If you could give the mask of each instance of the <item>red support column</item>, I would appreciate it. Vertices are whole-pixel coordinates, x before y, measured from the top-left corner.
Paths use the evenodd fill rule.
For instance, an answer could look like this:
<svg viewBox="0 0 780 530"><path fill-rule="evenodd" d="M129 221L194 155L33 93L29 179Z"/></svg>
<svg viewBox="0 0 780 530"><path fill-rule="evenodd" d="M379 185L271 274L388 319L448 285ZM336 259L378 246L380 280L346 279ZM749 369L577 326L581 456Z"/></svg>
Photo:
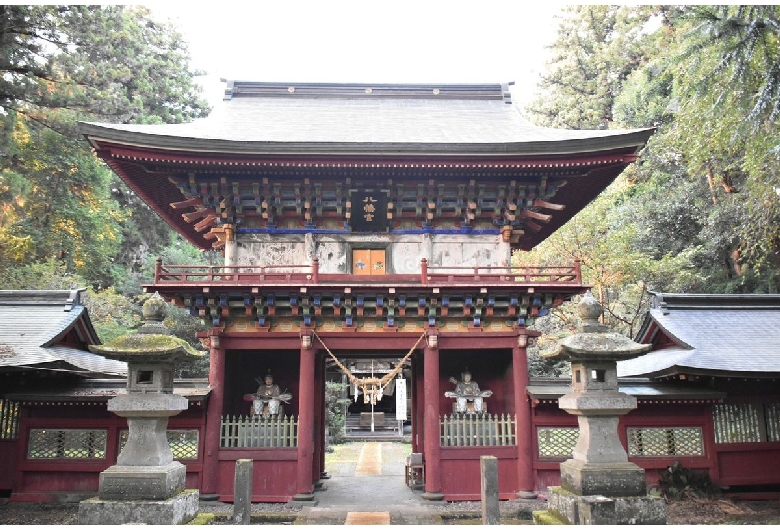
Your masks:
<svg viewBox="0 0 780 530"><path fill-rule="evenodd" d="M311 501L314 497L313 493L312 470L314 454L314 423L315 401L314 397L315 375L315 352L311 345L312 339L311 335L301 335L299 386L298 455L296 481L296 488L297 492L294 496L295 501Z"/></svg>
<svg viewBox="0 0 780 530"><path fill-rule="evenodd" d="M316 485L322 477L324 470L325 440L325 432L327 428L327 417L325 403L325 365L324 358L315 354L315 372L316 388L315 397L314 432L316 438L312 474L312 480Z"/></svg>
<svg viewBox="0 0 780 530"><path fill-rule="evenodd" d="M513 372L514 402L516 414L517 430L517 498L536 498L533 470L532 438L533 434L531 430L532 422L530 401L527 393L528 371L526 348L529 337L523 334L518 337L518 345L513 348Z"/></svg>
<svg viewBox="0 0 780 530"><path fill-rule="evenodd" d="M419 354L415 353L413 357L412 372L413 381L412 400L412 414L411 418L412 424L412 452L418 452L422 453L424 450L424 367L419 357Z"/></svg>
<svg viewBox="0 0 780 530"><path fill-rule="evenodd" d="M224 398L225 350L221 347L219 334L210 335L209 384L211 388L211 392L208 403L205 431L203 469L201 477L201 495L217 495L218 473L218 456L220 445L221 418L223 410Z"/></svg>
<svg viewBox="0 0 780 530"><path fill-rule="evenodd" d="M441 492L441 457L439 427L439 354L437 345L438 335L428 335L424 354L424 452L425 474L425 492L421 496L427 500L435 501L442 500L444 496Z"/></svg>

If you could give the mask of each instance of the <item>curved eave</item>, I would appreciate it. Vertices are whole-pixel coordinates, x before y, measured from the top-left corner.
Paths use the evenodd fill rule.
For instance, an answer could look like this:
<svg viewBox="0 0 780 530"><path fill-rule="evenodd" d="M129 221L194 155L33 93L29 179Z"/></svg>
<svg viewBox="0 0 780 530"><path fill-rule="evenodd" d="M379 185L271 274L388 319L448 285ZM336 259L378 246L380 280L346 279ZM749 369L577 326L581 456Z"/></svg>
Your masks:
<svg viewBox="0 0 780 530"><path fill-rule="evenodd" d="M638 152L654 132L652 128L624 132L606 133L602 131L584 131L581 138L563 138L552 140L497 143L402 143L304 142L249 142L228 140L217 138L194 138L127 131L89 123L80 123L80 130L97 150L105 143L167 151L181 151L216 155L283 156L369 156L382 158L396 156L433 156L464 157L553 156L576 155L628 149Z"/></svg>
<svg viewBox="0 0 780 530"><path fill-rule="evenodd" d="M637 342L643 342L647 343L651 342L657 332L659 332L663 334L682 349L692 350L696 347L684 341L664 326L654 313L658 309L651 309L648 313L645 320L637 334Z"/></svg>
<svg viewBox="0 0 780 530"><path fill-rule="evenodd" d="M64 327L45 340L40 346L47 347L54 345L64 338L69 332L75 328L86 345L93 345L100 344L100 340L94 328L88 313L83 306L77 306L72 309L72 319L68 321Z"/></svg>
<svg viewBox="0 0 780 530"><path fill-rule="evenodd" d="M675 379L681 376L696 376L702 378L726 378L742 380L765 379L780 379L780 372L752 371L741 371L737 372L733 371L700 368L681 365L674 365L665 368L635 376L649 378L654 380L671 379Z"/></svg>
<svg viewBox="0 0 780 530"><path fill-rule="evenodd" d="M536 233L523 240L516 248L530 250L553 233L591 201L631 163L637 159L639 151L652 133L652 129L615 134L595 138L550 142L529 142L510 144L360 144L311 144L263 144L232 142L219 142L118 131L92 124L84 124L83 130L101 158L155 211L190 242L201 249L211 249L211 242L182 219L181 213L170 210L169 204L181 200L181 192L166 177L190 171L245 173L250 175L259 170L283 171L304 174L320 173L324 170L386 170L401 174L432 170L455 171L464 175L473 170L500 171L503 179L508 175L533 175L562 176L569 182L556 194L556 202L566 205L566 209L556 215ZM214 145L225 147L224 151L208 148Z"/></svg>

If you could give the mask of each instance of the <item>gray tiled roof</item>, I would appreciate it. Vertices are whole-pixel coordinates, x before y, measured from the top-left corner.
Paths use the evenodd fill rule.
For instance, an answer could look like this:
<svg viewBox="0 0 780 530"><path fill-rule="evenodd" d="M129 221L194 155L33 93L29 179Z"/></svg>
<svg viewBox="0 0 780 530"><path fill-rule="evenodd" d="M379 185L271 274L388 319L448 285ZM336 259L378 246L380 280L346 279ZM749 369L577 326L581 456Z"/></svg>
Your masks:
<svg viewBox="0 0 780 530"><path fill-rule="evenodd" d="M236 87L231 98L216 107L209 117L184 124L141 125L83 124L82 131L90 137L113 139L170 148L241 153L300 151L327 153L348 151L369 152L377 151L388 152L388 146L396 146L389 152L478 152L508 154L552 154L588 152L592 150L643 146L651 131L647 129L628 130L560 130L532 126L505 96L501 85L474 85L442 86L438 96L433 96L430 87L391 85L354 89L355 85L307 85L289 93L287 84L271 83L244 83L261 89L247 95L241 92L239 82L235 82Z"/></svg>
<svg viewBox="0 0 780 530"><path fill-rule="evenodd" d="M85 309L80 303L79 290L67 291L0 291L0 319L3 323L0 333L0 370L23 369L40 369L75 372L90 377L97 375L127 375L126 363L107 359L78 348L56 344L59 340L72 329L76 329L84 346L100 343Z"/></svg>
<svg viewBox="0 0 780 530"><path fill-rule="evenodd" d="M696 295L653 293L653 302L638 335L638 340L650 343L655 328L672 339L677 346L661 348L641 357L618 363L618 376L643 376L656 377L678 373L708 375L747 374L757 377L780 373L780 295Z"/></svg>

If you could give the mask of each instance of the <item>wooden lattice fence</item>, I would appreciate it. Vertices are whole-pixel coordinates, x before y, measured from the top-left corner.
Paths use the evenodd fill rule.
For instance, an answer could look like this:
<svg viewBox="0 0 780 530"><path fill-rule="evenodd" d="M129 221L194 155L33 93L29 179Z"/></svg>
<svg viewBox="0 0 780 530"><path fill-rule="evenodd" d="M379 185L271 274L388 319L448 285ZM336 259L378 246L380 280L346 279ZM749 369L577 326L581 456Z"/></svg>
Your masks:
<svg viewBox="0 0 780 530"><path fill-rule="evenodd" d="M265 418L261 416L229 416L222 416L220 442L222 448L257 448L261 447L272 448L297 447L298 441L298 423L296 418L292 416L284 416Z"/></svg>
<svg viewBox="0 0 780 530"><path fill-rule="evenodd" d="M505 414L500 415L480 414L454 414L440 417L441 447L487 446L516 446L516 417Z"/></svg>

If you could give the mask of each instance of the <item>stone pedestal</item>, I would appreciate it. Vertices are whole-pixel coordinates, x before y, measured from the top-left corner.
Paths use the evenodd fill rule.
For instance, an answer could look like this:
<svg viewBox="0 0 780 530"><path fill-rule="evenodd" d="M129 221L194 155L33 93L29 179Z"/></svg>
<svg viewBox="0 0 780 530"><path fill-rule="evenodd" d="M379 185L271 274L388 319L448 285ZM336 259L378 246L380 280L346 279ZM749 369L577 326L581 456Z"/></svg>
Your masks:
<svg viewBox="0 0 780 530"><path fill-rule="evenodd" d="M79 504L78 520L80 525L106 525L113 526L121 524L172 525L184 524L190 521L197 515L199 508L198 490L185 490L170 498L161 500L110 500L94 498L83 501Z"/></svg>
<svg viewBox="0 0 780 530"><path fill-rule="evenodd" d="M595 464L574 460L568 460L560 465L561 477L561 484L566 490L579 495L632 496L645 495L647 490L644 470L635 464L627 462L622 463Z"/></svg>
<svg viewBox="0 0 780 530"><path fill-rule="evenodd" d="M543 513L534 513L535 524L559 524L564 523L584 525L607 525L624 524L653 525L666 524L666 507L663 499L645 496L633 497L628 496L580 495L570 492L561 487L549 487L548 492L548 511L552 513L553 517L545 518Z"/></svg>
<svg viewBox="0 0 780 530"><path fill-rule="evenodd" d="M186 473L186 467L178 462L172 462L164 466L129 466L115 465L100 473L99 492L99 498L105 500L136 500L140 499L155 500L161 500L179 494L184 488Z"/></svg>

